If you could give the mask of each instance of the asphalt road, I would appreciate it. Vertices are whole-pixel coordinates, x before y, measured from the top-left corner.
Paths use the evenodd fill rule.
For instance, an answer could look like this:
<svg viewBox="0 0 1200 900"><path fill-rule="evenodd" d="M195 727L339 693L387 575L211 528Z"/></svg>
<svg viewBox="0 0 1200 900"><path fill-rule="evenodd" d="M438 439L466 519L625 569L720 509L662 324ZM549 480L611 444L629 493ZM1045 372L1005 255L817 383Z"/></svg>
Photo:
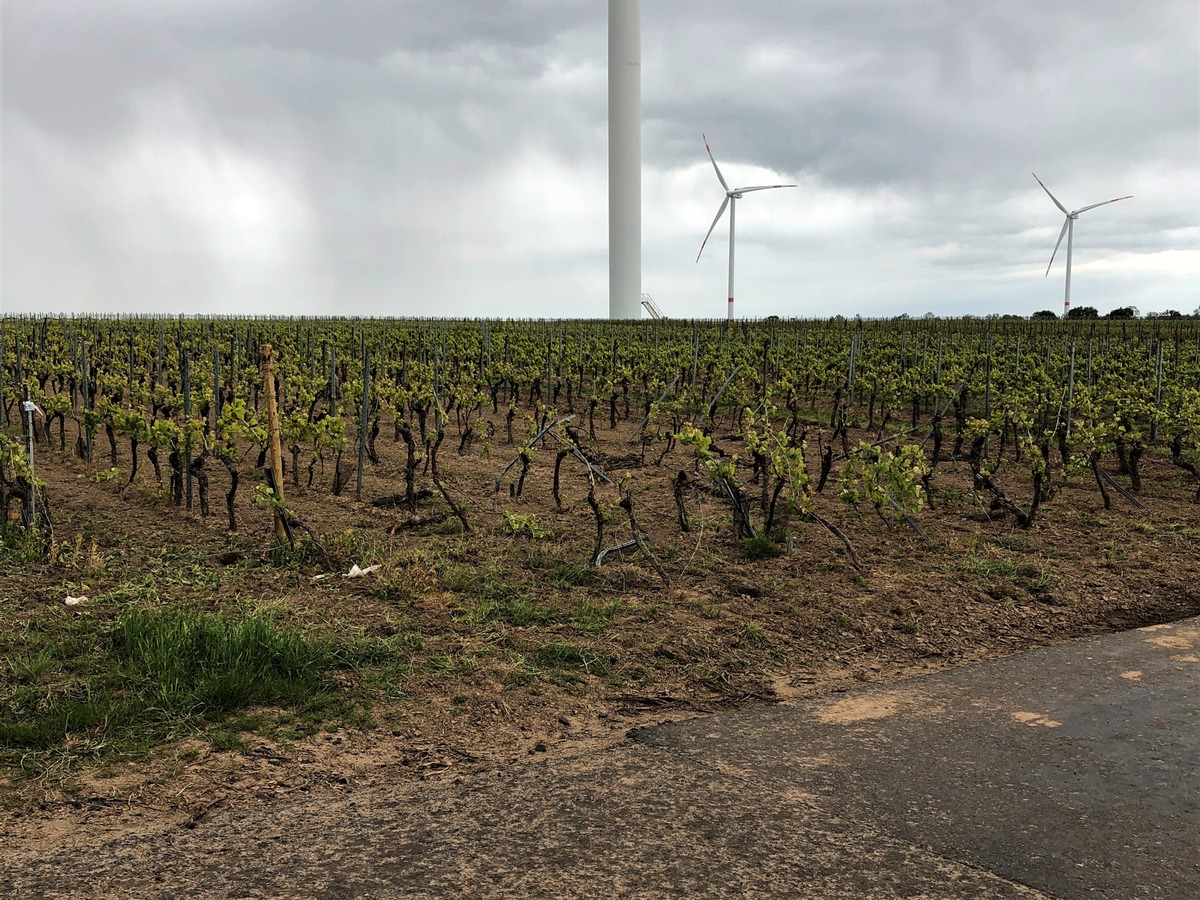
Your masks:
<svg viewBox="0 0 1200 900"><path fill-rule="evenodd" d="M16 897L675 897L688 897L1200 898L1200 618L1037 650L889 686L632 731L626 743L601 753L469 776L452 783L404 784L334 797L215 811L197 827L89 843L84 834L60 852L0 857L0 893Z"/></svg>

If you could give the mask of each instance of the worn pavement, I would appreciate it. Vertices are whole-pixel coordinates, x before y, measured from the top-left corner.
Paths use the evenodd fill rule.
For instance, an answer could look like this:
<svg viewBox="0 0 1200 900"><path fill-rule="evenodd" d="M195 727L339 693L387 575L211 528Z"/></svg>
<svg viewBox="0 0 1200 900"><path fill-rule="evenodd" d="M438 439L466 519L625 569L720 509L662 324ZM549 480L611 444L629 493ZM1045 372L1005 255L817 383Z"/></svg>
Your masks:
<svg viewBox="0 0 1200 900"><path fill-rule="evenodd" d="M1200 898L1200 618L1184 622L1078 641L882 687L634 730L623 744L598 753L466 776L455 783L408 783L338 796L215 811L196 827L89 843L84 836L58 851L19 856L0 853L0 894L16 897L372 898L399 897L661 897Z"/></svg>

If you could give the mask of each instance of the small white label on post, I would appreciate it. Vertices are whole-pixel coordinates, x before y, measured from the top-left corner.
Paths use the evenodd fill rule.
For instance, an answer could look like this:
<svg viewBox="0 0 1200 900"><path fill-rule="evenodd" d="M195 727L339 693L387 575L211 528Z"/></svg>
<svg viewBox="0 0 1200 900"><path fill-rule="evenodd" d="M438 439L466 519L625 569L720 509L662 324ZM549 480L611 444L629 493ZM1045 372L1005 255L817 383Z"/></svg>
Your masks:
<svg viewBox="0 0 1200 900"><path fill-rule="evenodd" d="M32 401L27 400L23 402L23 411L32 413L38 409L37 405Z"/></svg>

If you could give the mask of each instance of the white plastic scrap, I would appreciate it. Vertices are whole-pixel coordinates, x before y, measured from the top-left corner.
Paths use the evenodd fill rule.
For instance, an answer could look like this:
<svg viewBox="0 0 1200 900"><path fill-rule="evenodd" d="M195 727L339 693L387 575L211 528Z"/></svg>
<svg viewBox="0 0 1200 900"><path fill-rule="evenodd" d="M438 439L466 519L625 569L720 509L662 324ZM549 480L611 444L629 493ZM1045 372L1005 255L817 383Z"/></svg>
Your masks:
<svg viewBox="0 0 1200 900"><path fill-rule="evenodd" d="M371 565L365 568L360 568L357 564L353 564L349 572L343 577L353 578L365 576L381 568L381 564L377 564Z"/></svg>
<svg viewBox="0 0 1200 900"><path fill-rule="evenodd" d="M67 596L64 601L65 605L70 606L77 606L87 602L89 598L85 595L77 597L71 596Z"/></svg>

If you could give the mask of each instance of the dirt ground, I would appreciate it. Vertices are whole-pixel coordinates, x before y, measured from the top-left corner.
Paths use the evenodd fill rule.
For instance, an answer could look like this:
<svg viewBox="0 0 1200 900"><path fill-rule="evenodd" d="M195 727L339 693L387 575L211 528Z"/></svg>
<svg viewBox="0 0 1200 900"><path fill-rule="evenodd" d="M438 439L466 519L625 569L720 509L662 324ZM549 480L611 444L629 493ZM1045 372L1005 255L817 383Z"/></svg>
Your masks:
<svg viewBox="0 0 1200 900"><path fill-rule="evenodd" d="M500 431L486 456L478 444L461 455L448 436L439 458L456 502L465 502L471 531L464 534L424 472L416 476L424 495L416 511L370 502L404 490L403 448L386 424L377 442L382 460L365 468L361 503L352 480L339 498L330 494L331 466L316 466L313 487L286 482L289 507L322 538L337 571L311 552L300 564L272 562L269 512L250 503L257 477L248 459L238 498L238 532L227 532L224 471L211 471L209 517L174 506L145 463L127 488L128 447L118 447L116 478L96 478L110 465L107 446L97 446L91 463L42 446L37 460L55 518L56 558L0 572L0 629L21 629L39 615L112 617L130 603L187 603L206 608L266 606L299 626L348 639L413 639L407 666L356 685L371 698L369 717L300 736L247 734L238 748L218 749L203 733L185 737L146 756L7 777L0 836L13 851L45 849L68 840L193 825L215 808L262 804L287 796L333 794L406 779L446 779L552 755L569 756L614 745L634 726L884 682L1099 632L1160 623L1200 613L1200 508L1189 476L1159 457L1143 460L1142 512L1118 495L1107 512L1093 481L1054 474L1056 491L1027 530L974 494L966 465L944 461L934 477L934 505L917 519L928 536L841 503L831 482L818 506L851 540L864 568L857 572L833 536L813 523L790 522L790 547L773 558L749 559L733 536L729 508L693 468L690 451L677 447L656 467L660 446L651 446L642 462L628 422L611 431L599 424L588 455L615 479L628 473L638 522L667 579L636 549L611 554L594 573L587 566L596 532L582 465L570 458L563 462L561 511L551 495L554 445L540 445L519 497L512 494L518 466L495 491L496 478L516 451ZM632 530L614 487L599 487L608 547L627 540ZM692 530L680 529L670 481L683 470L695 484L684 497ZM1029 491L1010 466L996 476L1018 500ZM342 577L352 564L381 566L363 579ZM83 594L89 602L65 609L64 598ZM740 451L740 444L718 433L718 444Z"/></svg>

